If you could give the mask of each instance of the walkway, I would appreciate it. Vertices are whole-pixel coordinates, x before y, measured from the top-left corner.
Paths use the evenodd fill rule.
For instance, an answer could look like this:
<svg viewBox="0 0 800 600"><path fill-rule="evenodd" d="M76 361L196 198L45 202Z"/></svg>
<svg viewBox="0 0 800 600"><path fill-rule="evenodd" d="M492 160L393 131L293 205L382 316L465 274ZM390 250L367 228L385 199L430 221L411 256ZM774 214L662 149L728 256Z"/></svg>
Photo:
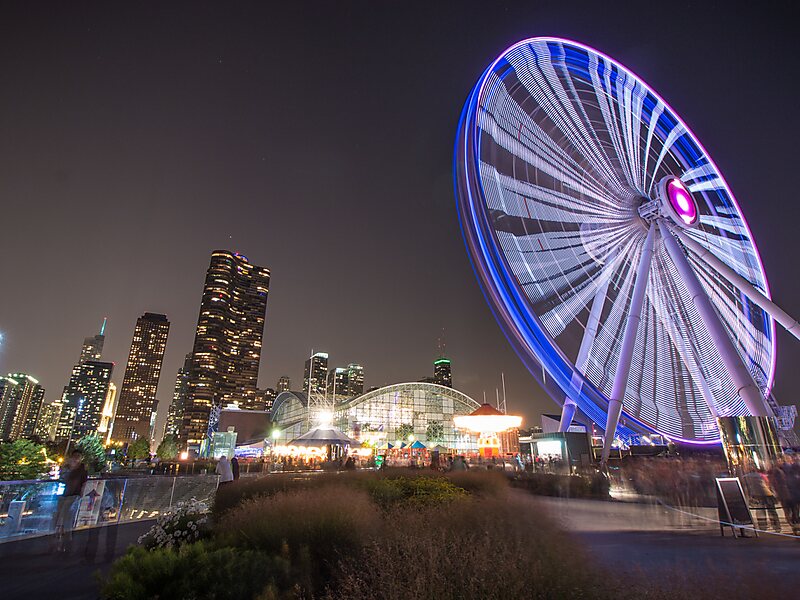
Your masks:
<svg viewBox="0 0 800 600"><path fill-rule="evenodd" d="M567 530L574 532L587 547L593 558L616 572L632 576L663 576L672 572L695 576L703 576L709 573L758 573L768 577L777 577L788 583L800 584L800 540L761 533L760 537L732 538L729 527L722 538L717 524L681 515L661 506L618 502L540 498L556 521ZM702 509L705 516L716 517L716 510Z"/></svg>
<svg viewBox="0 0 800 600"><path fill-rule="evenodd" d="M137 539L151 527L153 521L147 520L100 528L99 546L96 559L84 562L84 554L89 538L89 530L82 530L75 533L72 552L65 555L51 553L50 548L52 538L47 536L0 544L0 578L3 600L32 600L42 598L55 598L59 600L95 600L98 596L97 573L107 573L110 563L105 558L107 535L112 526L117 528L117 538L112 553L115 558L121 556L129 545L136 543Z"/></svg>

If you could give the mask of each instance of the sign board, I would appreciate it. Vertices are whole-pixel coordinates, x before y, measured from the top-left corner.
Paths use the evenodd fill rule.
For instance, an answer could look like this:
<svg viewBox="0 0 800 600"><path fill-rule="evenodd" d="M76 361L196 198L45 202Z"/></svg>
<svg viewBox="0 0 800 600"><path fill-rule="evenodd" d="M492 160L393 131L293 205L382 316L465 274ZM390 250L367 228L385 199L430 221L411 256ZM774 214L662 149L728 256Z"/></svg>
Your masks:
<svg viewBox="0 0 800 600"><path fill-rule="evenodd" d="M96 525L99 519L103 495L105 490L105 480L89 480L84 484L78 509L76 526L80 527Z"/></svg>
<svg viewBox="0 0 800 600"><path fill-rule="evenodd" d="M754 522L745 496L739 478L716 478L717 500L721 534L724 536L724 525L731 526L735 537L738 527L744 536L744 528L753 529L756 536Z"/></svg>

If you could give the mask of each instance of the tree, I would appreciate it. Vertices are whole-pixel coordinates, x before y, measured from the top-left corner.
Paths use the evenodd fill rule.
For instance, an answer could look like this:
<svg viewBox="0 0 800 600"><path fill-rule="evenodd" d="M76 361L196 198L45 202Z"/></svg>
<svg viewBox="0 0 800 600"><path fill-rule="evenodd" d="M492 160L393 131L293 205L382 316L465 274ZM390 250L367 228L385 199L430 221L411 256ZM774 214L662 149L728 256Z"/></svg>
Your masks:
<svg viewBox="0 0 800 600"><path fill-rule="evenodd" d="M106 451L100 439L97 435L91 434L85 436L78 441L75 448L83 453L83 460L89 473L99 473L106 469Z"/></svg>
<svg viewBox="0 0 800 600"><path fill-rule="evenodd" d="M130 459L136 460L139 459L150 459L150 441L145 437L140 437L128 446L126 455Z"/></svg>
<svg viewBox="0 0 800 600"><path fill-rule="evenodd" d="M13 442L0 443L0 480L26 480L39 478L48 471L43 446L24 439L20 439Z"/></svg>
<svg viewBox="0 0 800 600"><path fill-rule="evenodd" d="M159 458L163 460L171 460L177 457L178 453L178 448L177 439L174 434L170 434L164 437L164 438L157 448L156 453Z"/></svg>

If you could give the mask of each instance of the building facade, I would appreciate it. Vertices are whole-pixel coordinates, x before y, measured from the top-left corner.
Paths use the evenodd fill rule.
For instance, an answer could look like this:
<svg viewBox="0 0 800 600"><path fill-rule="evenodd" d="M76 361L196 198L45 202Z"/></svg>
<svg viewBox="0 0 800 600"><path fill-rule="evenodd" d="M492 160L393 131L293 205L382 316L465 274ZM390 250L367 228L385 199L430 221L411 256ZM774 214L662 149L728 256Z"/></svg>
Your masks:
<svg viewBox="0 0 800 600"><path fill-rule="evenodd" d="M104 333L107 323L107 319L104 318L99 334L84 338L84 339L78 364L81 364L87 361L100 361L102 357L102 353L105 339Z"/></svg>
<svg viewBox="0 0 800 600"><path fill-rule="evenodd" d="M303 391L313 394L324 395L326 391L326 381L328 373L328 353L317 352L307 359L305 363L304 374L304 382Z"/></svg>
<svg viewBox="0 0 800 600"><path fill-rule="evenodd" d="M276 395L284 391L290 391L291 387L291 381L289 376L283 375L279 379L276 385Z"/></svg>
<svg viewBox="0 0 800 600"><path fill-rule="evenodd" d="M110 382L108 392L101 413L101 417L100 424L98 428L98 433L103 441L107 442L111 441L111 434L113 429L114 419L117 408L117 386L112 382Z"/></svg>
<svg viewBox="0 0 800 600"><path fill-rule="evenodd" d="M191 366L192 354L186 354L183 365L178 371L173 392L173 397L168 410L164 433L164 438L168 435L178 435L182 423L188 392L189 373Z"/></svg>
<svg viewBox="0 0 800 600"><path fill-rule="evenodd" d="M271 409L277 394L275 390L270 388L256 390L256 399L255 406L249 410L266 411Z"/></svg>
<svg viewBox="0 0 800 600"><path fill-rule="evenodd" d="M35 378L23 373L14 373L4 378L2 383L3 389L0 393L0 439L14 440L24 438L28 439L34 436L37 422L44 398L45 390Z"/></svg>
<svg viewBox="0 0 800 600"><path fill-rule="evenodd" d="M347 376L348 386L347 395L351 397L359 396L364 393L364 367L355 363L350 363L347 368Z"/></svg>
<svg viewBox="0 0 800 600"><path fill-rule="evenodd" d="M441 357L434 361L434 375L433 379L434 383L440 385L448 387L453 387L452 380L451 361L447 358Z"/></svg>
<svg viewBox="0 0 800 600"><path fill-rule="evenodd" d="M327 379L327 391L328 397L334 400L338 397L347 397L349 394L348 369L344 368L336 368L329 371Z"/></svg>
<svg viewBox="0 0 800 600"><path fill-rule="evenodd" d="M141 437L150 437L150 426L152 415L157 410L157 390L166 347L170 324L165 314L147 313L137 319L116 411L111 439L115 441L126 443Z"/></svg>
<svg viewBox="0 0 800 600"><path fill-rule="evenodd" d="M40 441L52 441L55 439L62 408L62 404L60 400L42 406L34 434Z"/></svg>
<svg viewBox="0 0 800 600"><path fill-rule="evenodd" d="M100 424L103 406L107 397L114 364L109 362L93 361L86 361L73 368L71 378L62 398L62 409L57 432L57 439L68 439L76 440L85 435L96 434Z"/></svg>
<svg viewBox="0 0 800 600"><path fill-rule="evenodd" d="M250 263L245 256L227 251L214 251L205 281L193 350L188 385L188 395L178 439L184 447L198 450L215 425L212 410L234 403L243 408L254 406L260 360L270 274L268 269Z"/></svg>

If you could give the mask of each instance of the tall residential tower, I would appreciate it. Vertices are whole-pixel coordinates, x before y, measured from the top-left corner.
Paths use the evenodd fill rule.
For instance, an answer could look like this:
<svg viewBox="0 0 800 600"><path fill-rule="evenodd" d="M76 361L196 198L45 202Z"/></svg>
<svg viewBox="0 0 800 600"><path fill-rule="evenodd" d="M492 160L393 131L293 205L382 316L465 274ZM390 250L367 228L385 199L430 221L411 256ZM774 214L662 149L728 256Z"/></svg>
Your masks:
<svg viewBox="0 0 800 600"><path fill-rule="evenodd" d="M179 440L183 446L198 450L202 442L207 439L212 409L235 403L246 409L255 406L257 384L270 274L268 269L252 264L241 254L220 250L212 253L210 265L206 276L193 349L188 386L188 395Z"/></svg>

